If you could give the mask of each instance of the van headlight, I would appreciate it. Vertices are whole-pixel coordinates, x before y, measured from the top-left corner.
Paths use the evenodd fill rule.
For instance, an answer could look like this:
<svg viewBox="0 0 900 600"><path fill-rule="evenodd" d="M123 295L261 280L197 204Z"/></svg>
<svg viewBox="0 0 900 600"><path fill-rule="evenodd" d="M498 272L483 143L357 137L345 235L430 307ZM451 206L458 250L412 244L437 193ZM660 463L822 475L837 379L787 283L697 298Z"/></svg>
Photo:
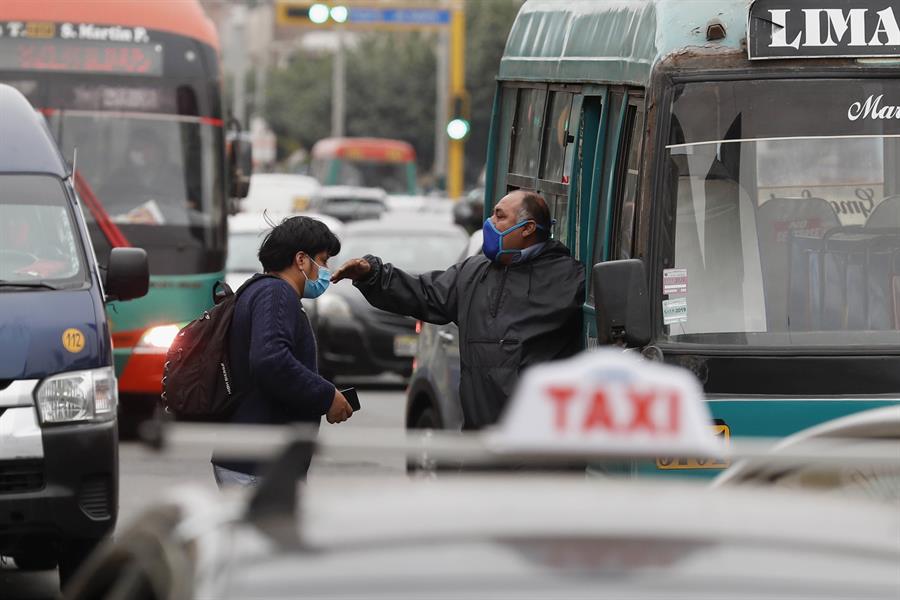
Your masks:
<svg viewBox="0 0 900 600"><path fill-rule="evenodd" d="M113 368L108 367L98 369L68 372L46 378L38 387L35 396L42 424L52 424L85 421L107 421L115 418L118 399L117 384Z"/></svg>

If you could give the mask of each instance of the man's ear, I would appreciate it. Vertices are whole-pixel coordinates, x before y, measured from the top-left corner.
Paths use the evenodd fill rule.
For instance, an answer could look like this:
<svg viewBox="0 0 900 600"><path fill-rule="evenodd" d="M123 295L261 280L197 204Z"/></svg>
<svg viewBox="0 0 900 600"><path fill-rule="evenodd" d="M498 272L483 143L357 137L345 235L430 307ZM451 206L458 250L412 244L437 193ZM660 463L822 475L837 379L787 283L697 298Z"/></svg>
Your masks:
<svg viewBox="0 0 900 600"><path fill-rule="evenodd" d="M536 232L536 224L532 221L528 221L522 228L522 234L523 238L533 236Z"/></svg>

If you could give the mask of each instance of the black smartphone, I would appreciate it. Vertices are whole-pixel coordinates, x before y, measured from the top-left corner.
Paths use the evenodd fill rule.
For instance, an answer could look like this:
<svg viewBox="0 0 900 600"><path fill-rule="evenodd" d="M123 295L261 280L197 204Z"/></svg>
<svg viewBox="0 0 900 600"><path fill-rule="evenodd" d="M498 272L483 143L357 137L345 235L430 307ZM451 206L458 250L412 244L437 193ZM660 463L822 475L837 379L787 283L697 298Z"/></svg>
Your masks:
<svg viewBox="0 0 900 600"><path fill-rule="evenodd" d="M357 392L355 388L351 387L339 391L344 395L354 412L361 410L361 408Z"/></svg>

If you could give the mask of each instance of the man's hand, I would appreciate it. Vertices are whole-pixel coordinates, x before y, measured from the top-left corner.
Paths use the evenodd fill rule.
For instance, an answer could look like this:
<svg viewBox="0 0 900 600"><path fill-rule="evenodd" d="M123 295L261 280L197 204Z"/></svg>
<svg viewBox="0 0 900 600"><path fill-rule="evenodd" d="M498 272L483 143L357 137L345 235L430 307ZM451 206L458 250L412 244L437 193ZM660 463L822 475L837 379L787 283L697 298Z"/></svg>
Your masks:
<svg viewBox="0 0 900 600"><path fill-rule="evenodd" d="M326 418L329 423L339 423L347 420L352 416L353 410L348 402L341 392L336 389L332 404L330 408L326 414Z"/></svg>
<svg viewBox="0 0 900 600"><path fill-rule="evenodd" d="M343 279L350 279L355 282L371 273L371 266L367 260L360 258L347 260L331 277L331 282L335 283Z"/></svg>

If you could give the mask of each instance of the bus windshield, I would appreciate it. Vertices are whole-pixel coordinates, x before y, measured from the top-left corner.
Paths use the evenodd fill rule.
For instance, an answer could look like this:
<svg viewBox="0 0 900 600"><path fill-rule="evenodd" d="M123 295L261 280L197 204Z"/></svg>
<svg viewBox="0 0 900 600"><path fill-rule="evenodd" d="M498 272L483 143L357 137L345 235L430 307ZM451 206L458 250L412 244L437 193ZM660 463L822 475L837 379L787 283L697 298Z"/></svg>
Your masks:
<svg viewBox="0 0 900 600"><path fill-rule="evenodd" d="M367 161L341 160L339 164L339 170L336 184L361 187L382 188L389 194L408 194L408 163L388 162L383 163Z"/></svg>
<svg viewBox="0 0 900 600"><path fill-rule="evenodd" d="M222 266L207 265L210 251L216 252L222 215L222 198L216 184L222 177L216 151L217 127L202 123L200 118L154 114L134 114L127 116L114 112L61 110L52 121L65 156L72 156L77 148L77 168L108 216L132 245L146 247L151 257L151 272L155 274L176 274L182 272L201 272Z"/></svg>
<svg viewBox="0 0 900 600"><path fill-rule="evenodd" d="M669 265L678 270L667 275L686 284L686 289L672 288L662 307L669 341L710 344L831 346L897 344L900 340L900 112L900 82L877 80L769 80L686 84L676 88L670 136L666 150L667 190L675 209Z"/></svg>

